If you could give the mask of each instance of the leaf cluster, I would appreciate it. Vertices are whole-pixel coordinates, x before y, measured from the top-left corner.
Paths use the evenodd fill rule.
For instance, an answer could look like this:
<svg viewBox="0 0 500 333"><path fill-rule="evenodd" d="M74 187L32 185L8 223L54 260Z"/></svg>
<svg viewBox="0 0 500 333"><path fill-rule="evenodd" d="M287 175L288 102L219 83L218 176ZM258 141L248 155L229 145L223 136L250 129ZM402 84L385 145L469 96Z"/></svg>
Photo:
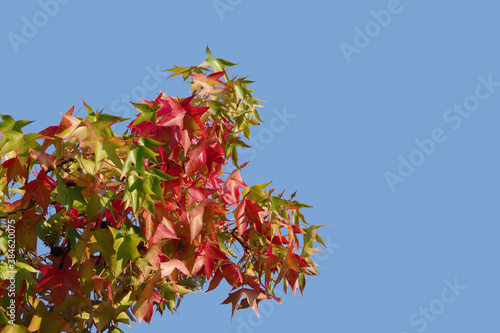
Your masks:
<svg viewBox="0 0 500 333"><path fill-rule="evenodd" d="M318 274L313 260L314 242L324 243L316 231L319 226L307 224L301 210L309 206L294 200L295 193L288 199L267 189L270 183L249 186L243 181L239 171L247 164L239 165L237 149L247 147L241 136L250 138L250 127L262 121L257 110L261 106L248 87L252 82L245 78L229 77L225 69L236 64L220 59L214 59L207 47L208 58L198 66L171 68L172 76L182 75L191 86L189 98L178 98L162 93L154 100L132 103L139 112L123 135L115 134L111 125L127 120L92 109L84 103L88 115L78 118L73 107L63 115L60 123L36 133L23 134L23 129L29 122L3 115L0 124L0 218L0 252L7 260L0 261L0 323L9 324L8 311L10 303L16 304L17 325L7 325L2 332L121 332L119 326L136 320L150 322L154 312L175 311L186 294L214 290L224 280L232 289L223 304L232 304L232 312L249 306L257 312L259 302L266 299L280 300L274 295L277 285L303 292L306 276ZM15 252L8 252L13 246L9 240L9 221L15 221ZM227 175L222 169L228 163L234 164L234 171ZM15 282L15 293L11 288L11 276Z"/></svg>

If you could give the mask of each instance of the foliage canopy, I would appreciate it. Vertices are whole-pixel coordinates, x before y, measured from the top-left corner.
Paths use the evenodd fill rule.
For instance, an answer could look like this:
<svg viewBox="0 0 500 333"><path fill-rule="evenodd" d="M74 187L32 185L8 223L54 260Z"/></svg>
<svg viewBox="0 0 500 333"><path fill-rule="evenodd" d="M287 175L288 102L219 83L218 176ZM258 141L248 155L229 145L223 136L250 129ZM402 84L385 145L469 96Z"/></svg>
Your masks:
<svg viewBox="0 0 500 333"><path fill-rule="evenodd" d="M153 312L175 311L185 294L215 289L223 279L233 288L224 304L232 303L232 311L250 307L257 312L259 302L266 299L280 300L275 296L275 289L282 282L284 290L303 291L306 275L318 274L312 258L315 241L325 245L316 231L319 226L307 224L300 209L310 207L294 200L295 193L289 198L266 189L269 183L248 186L241 177L237 150L248 146L241 137L250 138L250 127L262 121L257 110L260 100L253 97L247 78L229 77L225 68L236 65L223 59L214 59L207 47L208 59L198 66L171 68L172 76L182 75L191 85L189 98L174 98L162 92L155 100L132 103L139 112L123 135L116 135L111 126L126 119L94 110L83 102L88 115L83 118L75 116L74 106L64 114L59 126L51 126L38 133L23 134L23 128L31 122L2 115L0 126L0 216L2 220L0 235L0 250L5 259L0 262L0 323L7 325L1 332L121 332L118 326L136 320L150 322ZM229 162L236 168L229 175L222 170ZM11 316L12 303L15 308L15 326Z"/></svg>

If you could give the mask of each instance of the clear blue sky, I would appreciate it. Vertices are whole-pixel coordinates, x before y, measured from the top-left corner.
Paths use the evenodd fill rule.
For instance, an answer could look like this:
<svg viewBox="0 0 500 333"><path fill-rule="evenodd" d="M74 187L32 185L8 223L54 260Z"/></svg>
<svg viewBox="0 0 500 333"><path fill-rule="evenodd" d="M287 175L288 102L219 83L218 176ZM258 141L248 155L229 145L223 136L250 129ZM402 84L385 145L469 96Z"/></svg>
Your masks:
<svg viewBox="0 0 500 333"><path fill-rule="evenodd" d="M248 310L237 314L230 323L230 306L220 305L229 289L185 298L178 314L153 317L153 324L134 325L134 332L173 331L243 332L312 331L352 333L477 332L499 332L500 292L500 190L500 84L499 3L492 1L283 1L243 0L139 1L57 1L32 1L3 1L0 6L0 112L20 119L37 120L26 129L36 131L58 123L61 115L75 103L79 109L83 98L92 107L105 107L112 114L131 116L131 111L121 99L153 98L160 90L173 95L188 96L188 86L177 79L166 81L156 71L176 66L198 65L204 58L207 43L215 56L239 63L234 73L254 79L255 96L267 101L261 113L266 123L254 131L256 149L240 155L253 160L243 173L248 185L272 180L278 190L298 191L298 199L315 207L306 212L306 218L313 224L330 224L322 231L331 251L320 257L321 276L308 279L304 297L290 295L282 305L270 303L258 321Z"/></svg>

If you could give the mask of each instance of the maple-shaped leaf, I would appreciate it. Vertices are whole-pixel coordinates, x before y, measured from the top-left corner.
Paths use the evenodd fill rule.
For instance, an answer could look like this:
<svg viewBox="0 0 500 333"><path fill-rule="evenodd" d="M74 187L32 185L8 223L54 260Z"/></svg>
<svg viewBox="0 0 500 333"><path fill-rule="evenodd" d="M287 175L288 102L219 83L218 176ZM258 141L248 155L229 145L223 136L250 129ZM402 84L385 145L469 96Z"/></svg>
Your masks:
<svg viewBox="0 0 500 333"><path fill-rule="evenodd" d="M263 215L266 213L263 208L252 200L244 199L240 204L240 205L234 212L238 232L240 236L247 230L249 224L251 223L259 233L263 233L262 227Z"/></svg>
<svg viewBox="0 0 500 333"><path fill-rule="evenodd" d="M170 75L169 78L172 77L183 74L183 79L186 80L189 76L191 73L196 72L200 73L202 72L200 68L197 67L199 66L192 66L188 67L174 66L175 67L166 70L174 73Z"/></svg>
<svg viewBox="0 0 500 333"><path fill-rule="evenodd" d="M0 123L0 134L4 134L4 132L9 131L17 132L21 134L22 134L22 128L27 125L33 122L33 121L20 120L16 121L9 115L0 115L2 119Z"/></svg>
<svg viewBox="0 0 500 333"><path fill-rule="evenodd" d="M27 205L31 199L35 200L45 213L47 212L47 208L50 202L50 195L57 185L55 181L51 178L47 176L43 169L38 175L36 179L30 182L21 188L25 193L22 199L22 204Z"/></svg>
<svg viewBox="0 0 500 333"><path fill-rule="evenodd" d="M188 218L189 216L190 233L190 237L191 243L198 236L204 225L209 224L213 221L213 217L216 215L225 215L226 211L221 207L218 204L215 200L211 199L203 199L193 210L189 211Z"/></svg>
<svg viewBox="0 0 500 333"><path fill-rule="evenodd" d="M199 143L190 151L188 156L189 158L185 166L186 170L186 176L191 177L195 172L199 172L205 174L219 173L221 168L224 163L224 156L223 158L224 151L221 145L215 140L208 140Z"/></svg>
<svg viewBox="0 0 500 333"><path fill-rule="evenodd" d="M184 263L181 261L177 259L172 259L166 262L162 263L161 264L160 266L161 270L161 277L164 277L168 276L176 269L184 274L188 276L191 276L191 274Z"/></svg>
<svg viewBox="0 0 500 333"><path fill-rule="evenodd" d="M141 299L141 302L137 301L133 309L134 315L139 319L139 323L143 320L149 324L151 320L153 315L153 309L154 303L166 303L167 301L160 294L155 288L152 293L151 297L145 299Z"/></svg>
<svg viewBox="0 0 500 333"><path fill-rule="evenodd" d="M53 156L46 153L42 151L38 151L30 148L29 150L30 152L30 156L31 156L33 160L37 160L40 164L44 171L47 172L50 167L53 171L56 167L57 159Z"/></svg>
<svg viewBox="0 0 500 333"><path fill-rule="evenodd" d="M216 260L226 260L227 256L221 251L217 242L208 240L201 243L201 250L197 254L196 261L200 261L205 269L205 276L207 277L208 281L212 275L214 268L217 264Z"/></svg>
<svg viewBox="0 0 500 333"><path fill-rule="evenodd" d="M94 285L94 290L102 297L104 296L101 292L104 286L106 288L107 292L107 296L109 300L113 303L113 292L111 282L108 280L96 275L92 276L92 278Z"/></svg>
<svg viewBox="0 0 500 333"><path fill-rule="evenodd" d="M81 121L77 118L72 116L72 114L74 110L74 104L73 107L63 115L62 119L54 135L57 137L62 138L62 139L69 138L71 135L75 130L81 123Z"/></svg>
<svg viewBox="0 0 500 333"><path fill-rule="evenodd" d="M210 107L194 107L190 104L193 96L184 99L180 102L165 94L160 100L161 106L157 113L157 124L160 126L169 127L173 128L173 141L171 137L170 146L180 143L186 153L187 153L191 144L191 141L195 134L201 137L207 138L205 128L201 121L201 117Z"/></svg>
<svg viewBox="0 0 500 333"><path fill-rule="evenodd" d="M222 198L224 202L230 205L236 205L239 201L240 194L239 190L248 187L243 181L240 174L238 170L234 170L227 178L221 190Z"/></svg>
<svg viewBox="0 0 500 333"><path fill-rule="evenodd" d="M244 308L250 306L254 310L259 318L259 315L257 307L258 301L270 298L262 292L258 292L254 290L246 288L243 288L239 290L232 293L229 293L229 297L224 301L220 304L227 304L232 303L232 315L234 315L235 311L240 308ZM247 298L239 304L238 303L240 299L244 294Z"/></svg>
<svg viewBox="0 0 500 333"><path fill-rule="evenodd" d="M152 243L155 243L166 238L171 239L176 239L177 237L174 228L170 219L169 212L177 209L178 207L170 202L166 201L163 203L157 201L154 205L154 216L149 211L145 210L143 214L145 225L144 231L146 239Z"/></svg>
<svg viewBox="0 0 500 333"><path fill-rule="evenodd" d="M47 291L51 292L52 299L55 304L62 304L70 292L82 298L85 298L81 293L81 286L79 280L80 276L80 272L73 269L67 269L69 268L61 269L54 267L45 266L38 269L45 275L38 283L34 290L36 293L43 293Z"/></svg>
<svg viewBox="0 0 500 333"><path fill-rule="evenodd" d="M223 275L225 279L233 288L237 288L243 285L243 278L237 264L231 263L230 264L224 265L222 267Z"/></svg>
<svg viewBox="0 0 500 333"><path fill-rule="evenodd" d="M220 58L214 59L212 54L208 46L207 45L206 52L206 53L208 57L200 66L208 66L212 67L215 72L219 72L224 70L226 67L230 67L238 64L236 64Z"/></svg>
<svg viewBox="0 0 500 333"><path fill-rule="evenodd" d="M201 202L217 191L217 189L210 188L199 186L198 187L197 182L193 182L190 187L187 188L188 196L188 206L190 207L194 205L196 203Z"/></svg>
<svg viewBox="0 0 500 333"><path fill-rule="evenodd" d="M160 278L160 271L157 272L147 283L132 310L133 314L138 318L139 323L143 320L148 323L152 320L154 302L159 304L168 302L166 301L155 288L155 284Z"/></svg>
<svg viewBox="0 0 500 333"><path fill-rule="evenodd" d="M17 156L7 160L2 164L2 168L3 168L7 170L6 175L7 179L7 183L8 183L14 178L19 176L25 179L28 178L29 173L28 170L25 165L22 165L18 157Z"/></svg>
<svg viewBox="0 0 500 333"><path fill-rule="evenodd" d="M221 71L213 73L208 76L202 73L193 73L189 76L195 79L189 92L195 91L201 88L201 90L197 93L200 95L207 95L211 94L218 93L224 90L228 86L224 82L220 81L220 77L222 77L225 73L225 71ZM216 85L223 87L224 88L216 88Z"/></svg>
<svg viewBox="0 0 500 333"><path fill-rule="evenodd" d="M32 207L25 211L21 218L16 224L16 228L19 232L16 232L16 242L17 242L28 250L36 253L37 241L37 232L36 228L37 224L43 220L44 216L42 215L36 214L36 207Z"/></svg>

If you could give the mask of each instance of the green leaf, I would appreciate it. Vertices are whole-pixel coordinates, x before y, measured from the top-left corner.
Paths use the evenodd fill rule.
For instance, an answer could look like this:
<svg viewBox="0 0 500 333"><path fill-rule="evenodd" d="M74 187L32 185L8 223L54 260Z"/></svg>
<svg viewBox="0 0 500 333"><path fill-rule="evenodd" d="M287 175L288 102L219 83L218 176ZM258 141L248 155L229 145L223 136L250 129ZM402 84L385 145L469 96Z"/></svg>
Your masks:
<svg viewBox="0 0 500 333"><path fill-rule="evenodd" d="M148 114L153 112L154 111L152 107L151 106L147 104L130 102L134 107L144 115L148 115Z"/></svg>
<svg viewBox="0 0 500 333"><path fill-rule="evenodd" d="M252 200L256 202L263 198L267 198L269 196L262 190L266 187L268 186L273 182L269 182L267 183L257 184L250 187L245 188L242 193L243 196L246 196L246 198Z"/></svg>
<svg viewBox="0 0 500 333"><path fill-rule="evenodd" d="M100 252L108 266L114 274L115 270L117 260L116 253L114 246L114 238L110 230L111 229L98 229L91 232L91 236L90 241L88 244L89 248L93 249L97 252Z"/></svg>
<svg viewBox="0 0 500 333"><path fill-rule="evenodd" d="M22 133L22 128L29 124L33 122L34 121L30 121L22 120L16 121L9 115L0 115L1 119L2 117L2 122L0 122L0 132L10 130Z"/></svg>
<svg viewBox="0 0 500 333"><path fill-rule="evenodd" d="M202 71L196 66L186 67L174 66L174 68L168 69L166 70L174 73L170 75L169 78L172 77L179 75L183 75L183 79L186 80L193 72L202 73Z"/></svg>
<svg viewBox="0 0 500 333"><path fill-rule="evenodd" d="M208 46L207 45L206 52L206 53L208 57L200 66L205 67L212 67L212 68L214 72L218 72L223 71L226 67L230 67L238 64L227 61L223 59L213 59L212 53L211 52Z"/></svg>
<svg viewBox="0 0 500 333"><path fill-rule="evenodd" d="M87 205L86 212L87 217L90 221L93 220L97 213L100 209L99 201L100 197L96 191L93 191L91 196L88 201Z"/></svg>
<svg viewBox="0 0 500 333"><path fill-rule="evenodd" d="M145 121L156 122L156 113L152 112L150 113L145 113L140 115L136 118L132 124L132 126L135 126L140 124Z"/></svg>
<svg viewBox="0 0 500 333"><path fill-rule="evenodd" d="M151 175L153 175L163 180L167 181L172 180L178 178L167 174L158 169L149 169L146 174Z"/></svg>
<svg viewBox="0 0 500 333"><path fill-rule="evenodd" d="M115 165L116 166L121 169L122 167L122 163L116 151L117 149L125 147L127 144L126 142L122 141L115 137L109 137L99 142L98 147L97 145L96 149L98 152L100 147L99 144L100 144L106 153L107 156ZM96 161L99 162L99 160L97 157L97 152L96 154Z"/></svg>
<svg viewBox="0 0 500 333"><path fill-rule="evenodd" d="M1 308L0 310L0 323L3 324L8 324L9 320L9 317L8 319L5 313Z"/></svg>
<svg viewBox="0 0 500 333"><path fill-rule="evenodd" d="M88 116L95 116L95 114L92 108L89 106L83 101L82 101L84 105L84 107L87 111L88 112Z"/></svg>
<svg viewBox="0 0 500 333"><path fill-rule="evenodd" d="M111 321L114 316L114 311L113 306L111 300L105 300L99 303L101 304L94 310L94 320L96 327L98 331L101 331L109 325Z"/></svg>
<svg viewBox="0 0 500 333"><path fill-rule="evenodd" d="M57 198L58 201L66 205L69 212L73 207L74 201L80 202L81 204L86 205L87 203L83 196L81 192L86 188L77 186L67 187L67 186L63 178L59 174L55 174L58 181L58 185L55 191L63 197L61 198Z"/></svg>
<svg viewBox="0 0 500 333"><path fill-rule="evenodd" d="M137 247L142 239L136 235L131 234L124 236L118 241L119 245L117 251L117 263L116 267L115 276L118 276L123 270L126 266L130 260L135 260L139 257L139 253Z"/></svg>

